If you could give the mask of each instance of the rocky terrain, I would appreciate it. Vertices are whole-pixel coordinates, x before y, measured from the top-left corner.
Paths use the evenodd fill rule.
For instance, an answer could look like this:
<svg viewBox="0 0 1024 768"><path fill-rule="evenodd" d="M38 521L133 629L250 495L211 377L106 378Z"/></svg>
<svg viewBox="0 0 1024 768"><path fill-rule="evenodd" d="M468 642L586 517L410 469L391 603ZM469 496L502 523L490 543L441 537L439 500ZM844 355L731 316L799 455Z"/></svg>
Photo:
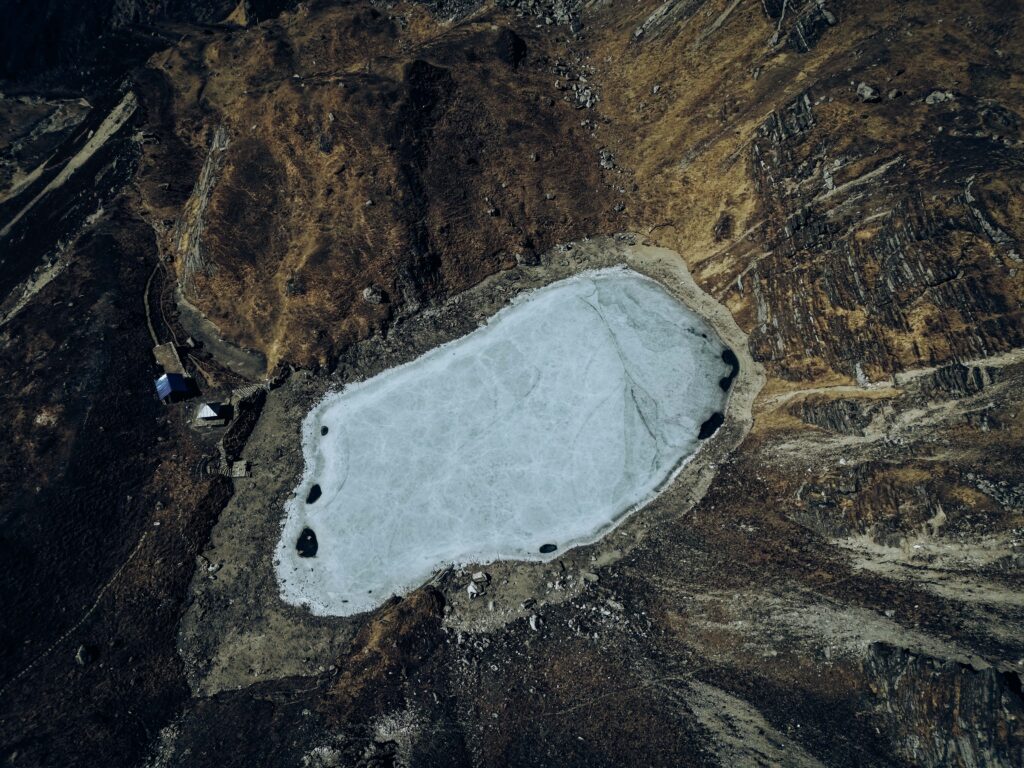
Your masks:
<svg viewBox="0 0 1024 768"><path fill-rule="evenodd" d="M0 758L8 766L702 765L1015 766L1024 762L1024 263L1024 17L1019 2L788 0L437 0L433 2L97 2L85 9L54 0L6 5L0 59L0 409L6 429L0 450ZM547 564L500 563L441 572L429 585L372 613L343 619L314 616L279 601L270 553L301 468L300 420L319 397L469 332L519 291L592 267L627 261L671 282L737 352L741 370L722 429L667 492L602 541ZM172 343L203 398L164 407L153 394L154 346ZM193 406L208 399L233 403L229 425L197 429Z"/></svg>

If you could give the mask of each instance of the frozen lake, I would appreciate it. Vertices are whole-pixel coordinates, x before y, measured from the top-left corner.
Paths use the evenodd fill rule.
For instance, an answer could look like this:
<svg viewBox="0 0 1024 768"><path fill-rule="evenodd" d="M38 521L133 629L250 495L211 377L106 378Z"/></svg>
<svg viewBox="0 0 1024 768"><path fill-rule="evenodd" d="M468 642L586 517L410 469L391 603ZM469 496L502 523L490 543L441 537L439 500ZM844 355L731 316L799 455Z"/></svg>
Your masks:
<svg viewBox="0 0 1024 768"><path fill-rule="evenodd" d="M370 609L425 582L440 565L509 559L548 560L571 547L598 539L634 508L651 498L720 422L734 361L708 324L653 281L625 267L584 273L521 296L476 331L404 365L328 396L305 417L302 433L306 472L289 505L275 560L282 598L320 615L349 615Z"/></svg>

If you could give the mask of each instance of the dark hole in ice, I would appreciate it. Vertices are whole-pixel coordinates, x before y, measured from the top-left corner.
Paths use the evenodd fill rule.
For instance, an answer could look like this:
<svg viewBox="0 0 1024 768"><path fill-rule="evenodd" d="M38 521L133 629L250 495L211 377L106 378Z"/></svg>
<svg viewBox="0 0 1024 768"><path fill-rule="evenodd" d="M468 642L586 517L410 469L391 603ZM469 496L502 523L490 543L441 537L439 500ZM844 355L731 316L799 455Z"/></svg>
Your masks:
<svg viewBox="0 0 1024 768"><path fill-rule="evenodd" d="M721 358L726 364L730 366L731 370L727 376L720 379L719 384L720 388L724 391L728 391L732 382L738 374L739 370L739 362L737 357L731 349L725 347L721 354Z"/></svg>
<svg viewBox="0 0 1024 768"><path fill-rule="evenodd" d="M306 501L307 504L311 504L317 501L320 497L322 493L321 489L319 484L314 484L310 489L307 496Z"/></svg>
<svg viewBox="0 0 1024 768"><path fill-rule="evenodd" d="M712 436L724 422L724 414L721 412L715 412L701 425L698 436L701 441Z"/></svg>
<svg viewBox="0 0 1024 768"><path fill-rule="evenodd" d="M327 426L322 426L320 432L321 436L323 436L327 435L329 430Z"/></svg>
<svg viewBox="0 0 1024 768"><path fill-rule="evenodd" d="M300 557L312 557L316 556L318 548L318 542L314 531L309 528L304 528L296 544L296 548Z"/></svg>
<svg viewBox="0 0 1024 768"><path fill-rule="evenodd" d="M539 549L540 553L545 554L551 553L557 550L557 545L551 543L547 543L542 545Z"/></svg>

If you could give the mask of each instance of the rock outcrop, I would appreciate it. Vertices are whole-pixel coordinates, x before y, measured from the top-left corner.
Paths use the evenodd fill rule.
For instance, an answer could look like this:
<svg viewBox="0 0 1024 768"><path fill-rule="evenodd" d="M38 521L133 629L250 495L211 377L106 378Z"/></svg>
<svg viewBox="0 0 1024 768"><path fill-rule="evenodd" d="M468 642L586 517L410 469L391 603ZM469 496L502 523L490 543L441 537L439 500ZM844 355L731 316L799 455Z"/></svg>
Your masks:
<svg viewBox="0 0 1024 768"><path fill-rule="evenodd" d="M886 720L902 758L912 764L929 767L950 766L969 768L976 766L1015 766L1024 761L1024 701L1021 697L1021 678L1016 672L1000 672L990 667L979 669L960 663L913 653L906 649L879 643L870 648L865 667L878 708L887 715Z"/></svg>

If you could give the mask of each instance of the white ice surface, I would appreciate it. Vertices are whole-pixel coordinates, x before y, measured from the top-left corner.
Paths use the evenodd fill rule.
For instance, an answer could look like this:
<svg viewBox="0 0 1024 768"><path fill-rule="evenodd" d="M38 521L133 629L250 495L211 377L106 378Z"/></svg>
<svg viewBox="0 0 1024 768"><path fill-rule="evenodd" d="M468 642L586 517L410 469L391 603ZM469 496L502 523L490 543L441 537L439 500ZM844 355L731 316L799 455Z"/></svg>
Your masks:
<svg viewBox="0 0 1024 768"><path fill-rule="evenodd" d="M410 363L328 396L307 415L302 428L306 472L290 503L277 553L277 572L283 599L320 615L348 615L368 610L423 583L445 563L489 562L500 559L546 560L603 535L630 510L649 499L697 447L699 426L725 403L719 381L730 369L721 361L722 344L708 325L653 281L624 267L584 273L525 295L495 315L487 325ZM315 531L319 550L314 558L299 558L295 545L305 526ZM305 503L313 483L323 490L318 501ZM555 543L559 551L542 556L539 546Z"/></svg>

